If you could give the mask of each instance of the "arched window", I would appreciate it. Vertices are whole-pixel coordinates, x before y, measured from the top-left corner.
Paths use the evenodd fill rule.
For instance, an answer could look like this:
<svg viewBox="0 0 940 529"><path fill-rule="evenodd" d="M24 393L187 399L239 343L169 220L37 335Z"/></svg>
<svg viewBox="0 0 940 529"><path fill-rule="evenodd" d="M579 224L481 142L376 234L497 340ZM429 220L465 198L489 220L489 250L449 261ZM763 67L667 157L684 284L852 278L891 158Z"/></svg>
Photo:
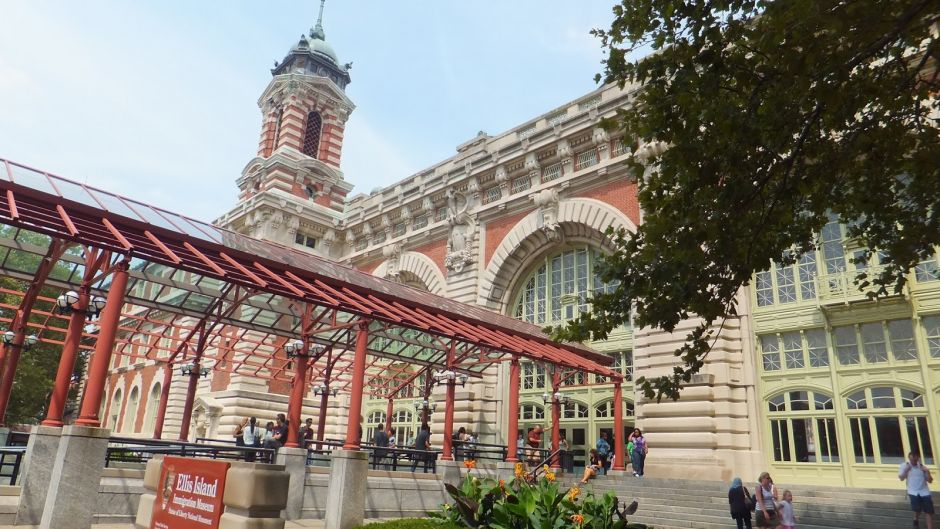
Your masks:
<svg viewBox="0 0 940 529"><path fill-rule="evenodd" d="M589 409L587 405L576 401L569 401L562 406L562 419L572 419L585 418L589 417Z"/></svg>
<svg viewBox="0 0 940 529"><path fill-rule="evenodd" d="M522 404L519 408L519 420L541 420L545 418L545 408L537 404Z"/></svg>
<svg viewBox="0 0 940 529"><path fill-rule="evenodd" d="M415 427L415 417L412 412L405 410L399 410L393 413L391 427L392 431L396 438L396 443L400 446L411 446L413 443L413 439L416 434Z"/></svg>
<svg viewBox="0 0 940 529"><path fill-rule="evenodd" d="M543 263L535 269L527 280L521 284L514 307L514 316L534 324L551 324L563 322L589 310L588 297L594 291L610 291L614 285L605 284L593 272L595 263L599 256L597 252L585 247L580 247L548 256Z"/></svg>
<svg viewBox="0 0 940 529"><path fill-rule="evenodd" d="M136 421L139 404L139 389L136 385L130 392L124 416L124 420L122 426L122 432L135 433L136 431Z"/></svg>
<svg viewBox="0 0 940 529"><path fill-rule="evenodd" d="M156 414L158 409L161 397L162 389L161 383L157 382L152 388L149 394L145 410L144 425L142 431L146 433L148 432L152 433L154 431L155 427Z"/></svg>
<svg viewBox="0 0 940 529"><path fill-rule="evenodd" d="M774 460L778 462L817 463L834 463L840 461L837 439L834 407L832 396L825 393L801 390L792 390L777 395L767 400L771 430L771 438Z"/></svg>
<svg viewBox="0 0 940 529"><path fill-rule="evenodd" d="M302 147L302 153L314 158L318 158L318 152L321 134L322 120L320 114L316 111L311 111L307 117Z"/></svg>
<svg viewBox="0 0 940 529"><path fill-rule="evenodd" d="M111 404L109 408L108 419L107 423L109 428L114 431L117 430L119 417L120 417L122 402L122 392L120 388L116 389L111 401Z"/></svg>
<svg viewBox="0 0 940 529"><path fill-rule="evenodd" d="M371 443L374 438L375 431L378 425L386 423L386 413L383 411L373 411L368 416L365 427L365 437L362 441Z"/></svg>
<svg viewBox="0 0 940 529"><path fill-rule="evenodd" d="M852 444L856 463L871 464L899 464L904 461L908 452L917 451L921 453L923 462L929 465L934 463L932 444L928 428L924 398L919 392L903 388L888 386L877 386L860 389L847 395L846 404L852 438Z"/></svg>
<svg viewBox="0 0 940 529"><path fill-rule="evenodd" d="M613 420L614 416L614 404L612 400L608 400L594 406L594 417L597 419ZM625 400L623 404L625 417L630 417L635 415L635 407L633 402Z"/></svg>

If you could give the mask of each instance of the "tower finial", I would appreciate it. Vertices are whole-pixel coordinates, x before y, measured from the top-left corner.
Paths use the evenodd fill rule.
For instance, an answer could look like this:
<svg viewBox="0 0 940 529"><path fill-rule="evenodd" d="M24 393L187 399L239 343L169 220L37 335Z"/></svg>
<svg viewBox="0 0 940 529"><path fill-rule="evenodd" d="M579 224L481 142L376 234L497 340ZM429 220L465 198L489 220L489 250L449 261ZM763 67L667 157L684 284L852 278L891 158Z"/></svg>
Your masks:
<svg viewBox="0 0 940 529"><path fill-rule="evenodd" d="M318 18L315 27L311 29L310 37L316 39L325 40L325 35L322 24L323 13L325 4L325 0L320 0L320 8Z"/></svg>

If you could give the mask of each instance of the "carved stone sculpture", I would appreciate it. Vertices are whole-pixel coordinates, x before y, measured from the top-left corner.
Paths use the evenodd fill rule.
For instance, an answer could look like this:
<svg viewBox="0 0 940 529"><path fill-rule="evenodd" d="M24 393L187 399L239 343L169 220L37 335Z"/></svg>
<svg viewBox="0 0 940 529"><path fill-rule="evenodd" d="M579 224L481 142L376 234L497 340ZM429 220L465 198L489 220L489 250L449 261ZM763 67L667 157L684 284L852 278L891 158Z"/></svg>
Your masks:
<svg viewBox="0 0 940 529"><path fill-rule="evenodd" d="M449 189L447 193L447 219L450 229L445 258L445 265L451 272L460 273L465 266L473 262L472 247L473 236L475 232L475 220L468 214L469 202L467 198L453 189Z"/></svg>

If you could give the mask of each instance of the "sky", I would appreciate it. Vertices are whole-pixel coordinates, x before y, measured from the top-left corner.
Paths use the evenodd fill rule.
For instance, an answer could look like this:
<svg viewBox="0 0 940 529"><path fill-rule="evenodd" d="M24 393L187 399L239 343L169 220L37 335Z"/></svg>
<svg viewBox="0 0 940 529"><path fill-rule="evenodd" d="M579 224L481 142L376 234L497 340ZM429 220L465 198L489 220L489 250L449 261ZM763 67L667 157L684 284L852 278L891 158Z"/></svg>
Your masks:
<svg viewBox="0 0 940 529"><path fill-rule="evenodd" d="M235 205L237 177L257 152L261 120L257 100L271 79L270 70L317 20L318 0L160 0L127 2L115 0L0 0L0 156L209 222ZM353 62L347 94L356 106L346 125L342 163L345 179L355 185L354 194L393 184L456 153L456 147L483 130L494 136L595 89L594 75L602 70L603 51L589 30L611 25L613 0L401 0L327 0L323 23L327 41L336 50L340 63Z"/></svg>

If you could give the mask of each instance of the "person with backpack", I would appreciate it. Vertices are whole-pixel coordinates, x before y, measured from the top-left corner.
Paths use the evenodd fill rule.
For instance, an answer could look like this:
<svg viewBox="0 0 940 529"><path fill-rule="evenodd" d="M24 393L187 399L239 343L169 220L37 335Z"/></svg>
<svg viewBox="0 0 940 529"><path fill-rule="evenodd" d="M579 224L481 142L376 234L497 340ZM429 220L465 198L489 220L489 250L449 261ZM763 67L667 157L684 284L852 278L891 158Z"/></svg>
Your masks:
<svg viewBox="0 0 940 529"><path fill-rule="evenodd" d="M610 466L610 445L607 439L607 432L601 432L599 438L596 443L596 450L601 462L601 472L606 475Z"/></svg>
<svg viewBox="0 0 940 529"><path fill-rule="evenodd" d="M728 492L731 517L736 521L737 529L752 529L751 511L754 505L754 501L749 492L743 485L741 478L735 477Z"/></svg>

